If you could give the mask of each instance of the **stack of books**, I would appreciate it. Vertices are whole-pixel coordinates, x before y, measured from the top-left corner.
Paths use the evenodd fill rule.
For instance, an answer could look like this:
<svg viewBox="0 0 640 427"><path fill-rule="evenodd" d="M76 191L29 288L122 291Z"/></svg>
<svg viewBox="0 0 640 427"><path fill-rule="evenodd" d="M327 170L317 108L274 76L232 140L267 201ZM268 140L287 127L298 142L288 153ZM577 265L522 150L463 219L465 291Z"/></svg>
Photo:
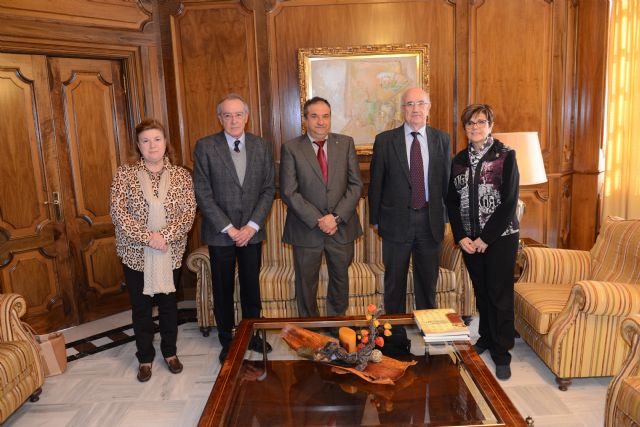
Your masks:
<svg viewBox="0 0 640 427"><path fill-rule="evenodd" d="M437 309L414 310L414 318L423 335L425 343L435 343L451 341L470 341L470 335L469 329L462 319L453 309L447 308Z"/></svg>

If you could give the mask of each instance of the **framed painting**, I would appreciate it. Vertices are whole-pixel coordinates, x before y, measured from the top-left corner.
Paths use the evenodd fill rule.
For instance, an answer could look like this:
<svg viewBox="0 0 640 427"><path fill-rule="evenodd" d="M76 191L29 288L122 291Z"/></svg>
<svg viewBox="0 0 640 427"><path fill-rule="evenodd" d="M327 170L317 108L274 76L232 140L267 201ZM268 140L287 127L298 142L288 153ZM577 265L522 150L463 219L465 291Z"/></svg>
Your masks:
<svg viewBox="0 0 640 427"><path fill-rule="evenodd" d="M301 113L305 101L317 95L328 100L332 108L332 132L353 136L359 156L370 156L375 136L380 132L399 126L404 120L399 101L404 90L411 87L420 87L429 92L429 44L404 44L402 45L372 45L351 47L309 48L298 49L298 64Z"/></svg>

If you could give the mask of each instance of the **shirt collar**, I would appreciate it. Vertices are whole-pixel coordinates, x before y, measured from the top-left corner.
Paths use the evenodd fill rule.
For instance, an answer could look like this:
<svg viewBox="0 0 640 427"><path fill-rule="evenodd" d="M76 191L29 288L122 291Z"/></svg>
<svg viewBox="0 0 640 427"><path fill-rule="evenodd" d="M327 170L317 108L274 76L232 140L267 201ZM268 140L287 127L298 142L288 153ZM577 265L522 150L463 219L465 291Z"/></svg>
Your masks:
<svg viewBox="0 0 640 427"><path fill-rule="evenodd" d="M415 131L405 122L404 125L404 130L405 136L411 136L411 133ZM425 125L418 130L419 134L424 138L426 137L426 125Z"/></svg>
<svg viewBox="0 0 640 427"><path fill-rule="evenodd" d="M230 148L234 149L234 142L237 140L241 141L239 146L241 147L244 145L245 141L245 133L243 132L241 136L237 138L233 137L227 133L225 131L224 133L225 137L228 144Z"/></svg>
<svg viewBox="0 0 640 427"><path fill-rule="evenodd" d="M307 133L307 137L311 143L314 143L316 140L313 139L309 133ZM329 137L327 134L327 137L324 139L325 143L328 139Z"/></svg>

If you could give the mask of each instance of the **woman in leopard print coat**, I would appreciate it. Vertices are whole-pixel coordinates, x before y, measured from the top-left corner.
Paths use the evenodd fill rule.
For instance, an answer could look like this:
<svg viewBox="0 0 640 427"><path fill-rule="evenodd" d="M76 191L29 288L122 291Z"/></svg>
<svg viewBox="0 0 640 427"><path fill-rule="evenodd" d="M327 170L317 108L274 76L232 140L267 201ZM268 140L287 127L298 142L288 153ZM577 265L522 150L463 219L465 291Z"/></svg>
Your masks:
<svg viewBox="0 0 640 427"><path fill-rule="evenodd" d="M136 342L139 367L137 378L141 383L150 379L155 350L153 346L154 328L152 317L153 300L158 304L162 354L171 373L181 373L182 365L176 356L177 326L177 306L175 290L186 245L188 231L192 228L196 207L191 175L186 169L172 164L169 159L172 151L166 140L163 126L157 120L145 119L136 126L136 162L119 167L111 185L111 215L115 230L117 254L122 260L125 277L132 307L132 319Z"/></svg>

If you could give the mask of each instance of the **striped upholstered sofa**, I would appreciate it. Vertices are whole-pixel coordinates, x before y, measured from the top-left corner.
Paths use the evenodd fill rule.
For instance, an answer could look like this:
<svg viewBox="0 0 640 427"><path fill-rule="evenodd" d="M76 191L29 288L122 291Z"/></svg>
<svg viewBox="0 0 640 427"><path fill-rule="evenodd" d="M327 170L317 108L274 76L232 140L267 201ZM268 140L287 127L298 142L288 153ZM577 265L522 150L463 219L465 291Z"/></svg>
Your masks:
<svg viewBox="0 0 640 427"><path fill-rule="evenodd" d="M260 275L261 294L264 317L297 317L297 311L295 296L293 257L291 247L282 243L281 239L286 215L286 207L280 199L275 199L269 216L265 224L267 240L263 248L263 260ZM357 210L359 218L365 229L365 234L355 242L354 260L349 269L349 307L346 315L364 314L367 303L381 303L383 298L383 282L384 272L381 259L381 241L377 234L368 224L366 199L361 197ZM441 266L437 289L437 300L440 305L454 308L464 315L473 315L474 305L470 281L464 265L460 251L453 243L453 239L449 233L444 244L440 262ZM215 324L213 313L213 304L209 256L207 247L203 246L192 252L187 259L187 267L197 275L196 303L199 326L205 336ZM318 303L321 314L326 314L326 295L328 275L325 263L321 266L318 293ZM236 275L235 305L236 321L240 322L241 314L239 304L238 279ZM413 306L413 292L411 274L409 276L407 307L410 311Z"/></svg>
<svg viewBox="0 0 640 427"><path fill-rule="evenodd" d="M617 218L608 218L603 225L599 236L591 251L568 250L547 248L525 248L524 253L525 266L521 277L515 288L515 327L525 342L538 354L555 375L561 390L566 390L574 377L612 376L619 371L628 348L619 332L621 323L626 316L640 312L640 220L624 220Z"/></svg>
<svg viewBox="0 0 640 427"><path fill-rule="evenodd" d="M640 427L640 315L636 314L628 317L622 322L621 333L623 338L630 348L619 372L613 379L608 387L605 408L605 427Z"/></svg>
<svg viewBox="0 0 640 427"><path fill-rule="evenodd" d="M0 423L2 423L29 398L34 402L38 400L44 380L44 373L38 346L34 339L21 323L20 318L27 312L26 301L22 296L15 294L0 294Z"/></svg>

